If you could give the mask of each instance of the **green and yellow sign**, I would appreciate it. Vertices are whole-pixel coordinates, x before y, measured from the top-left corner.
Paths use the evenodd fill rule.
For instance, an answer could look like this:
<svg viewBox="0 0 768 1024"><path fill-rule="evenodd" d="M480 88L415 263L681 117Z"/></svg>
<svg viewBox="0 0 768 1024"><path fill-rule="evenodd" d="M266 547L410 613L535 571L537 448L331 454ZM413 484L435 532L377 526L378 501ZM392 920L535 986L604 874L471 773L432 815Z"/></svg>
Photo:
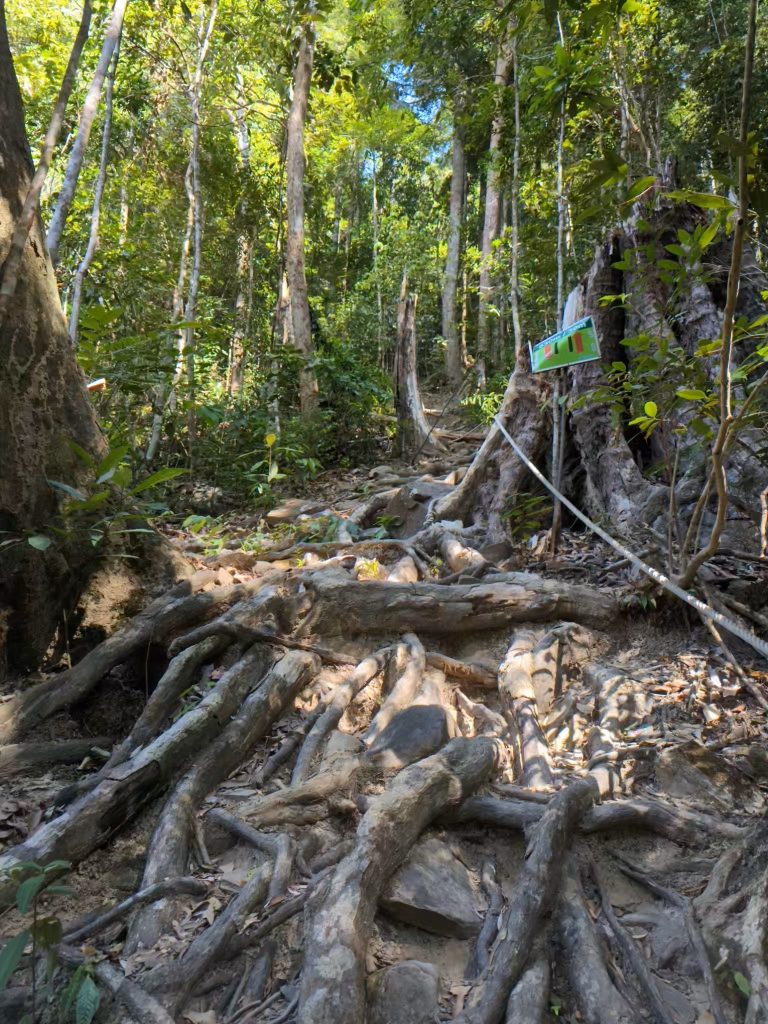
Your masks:
<svg viewBox="0 0 768 1024"><path fill-rule="evenodd" d="M532 372L538 373L584 362L600 359L599 345L595 327L591 317L586 317L563 330L529 347L530 351Z"/></svg>

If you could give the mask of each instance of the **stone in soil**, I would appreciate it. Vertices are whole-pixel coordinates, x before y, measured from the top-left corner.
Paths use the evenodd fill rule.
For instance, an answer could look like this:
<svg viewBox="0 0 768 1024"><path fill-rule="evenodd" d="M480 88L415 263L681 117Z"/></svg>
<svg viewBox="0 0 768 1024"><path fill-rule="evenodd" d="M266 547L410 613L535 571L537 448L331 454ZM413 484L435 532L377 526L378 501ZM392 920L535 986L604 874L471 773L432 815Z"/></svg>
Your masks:
<svg viewBox="0 0 768 1024"><path fill-rule="evenodd" d="M369 757L378 766L384 768L402 768L438 751L456 735L455 725L446 708L437 704L414 705L398 713L375 740L369 750Z"/></svg>
<svg viewBox="0 0 768 1024"><path fill-rule="evenodd" d="M439 976L434 965L414 960L405 960L375 973L368 980L370 1005L370 1024L432 1024L437 1020Z"/></svg>
<svg viewBox="0 0 768 1024"><path fill-rule="evenodd" d="M690 742L681 747L664 750L658 757L656 764L656 778L670 796L690 800L711 812L713 807L723 812L760 813L766 804L758 788L747 784L744 774L719 755L695 742Z"/></svg>
<svg viewBox="0 0 768 1024"><path fill-rule="evenodd" d="M468 871L446 844L433 837L419 843L401 868L395 873L381 900L380 906L390 917L434 934L451 938L467 938L477 934L482 924Z"/></svg>

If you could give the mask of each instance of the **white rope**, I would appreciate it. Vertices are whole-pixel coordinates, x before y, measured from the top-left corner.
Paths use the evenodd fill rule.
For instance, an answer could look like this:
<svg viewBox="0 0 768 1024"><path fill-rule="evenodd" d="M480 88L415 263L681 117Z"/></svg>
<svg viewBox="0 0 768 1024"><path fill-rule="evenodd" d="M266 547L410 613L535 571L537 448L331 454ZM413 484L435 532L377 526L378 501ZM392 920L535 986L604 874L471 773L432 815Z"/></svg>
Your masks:
<svg viewBox="0 0 768 1024"><path fill-rule="evenodd" d="M499 430L518 456L539 481L581 521L611 547L665 589L692 607L702 615L745 642L768 660L768 643L730 618L715 610L705 603L680 587L659 571L645 562L617 541L581 511L561 493L554 486L529 459L510 435L501 421L500 417L496 414L494 421Z"/></svg>

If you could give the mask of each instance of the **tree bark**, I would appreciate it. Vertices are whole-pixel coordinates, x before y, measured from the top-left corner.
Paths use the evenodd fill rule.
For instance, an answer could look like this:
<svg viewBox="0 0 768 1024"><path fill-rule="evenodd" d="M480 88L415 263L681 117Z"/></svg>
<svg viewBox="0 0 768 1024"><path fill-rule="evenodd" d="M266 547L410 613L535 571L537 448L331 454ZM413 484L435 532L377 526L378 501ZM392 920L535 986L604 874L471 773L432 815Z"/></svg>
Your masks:
<svg viewBox="0 0 768 1024"><path fill-rule="evenodd" d="M315 48L314 2L310 2L306 19L301 28L299 49L294 73L292 102L287 122L286 175L287 230L286 239L286 273L290 294L290 309L293 332L293 343L302 360L299 376L299 396L301 416L309 419L316 410L319 398L317 378L312 364L313 345L305 266L304 184L306 162L304 148L304 137Z"/></svg>
<svg viewBox="0 0 768 1024"><path fill-rule="evenodd" d="M504 38L496 61L494 81L497 91L497 108L493 119L489 146L479 284L479 299L476 367L479 385L482 389L486 385L489 358L491 354L491 307L494 293L491 269L493 254L493 243L498 236L500 216L500 171L499 167L501 138L504 126L503 91L506 86L512 64L512 51L510 41Z"/></svg>
<svg viewBox="0 0 768 1024"><path fill-rule="evenodd" d="M102 90L121 32L128 0L115 0L107 27L98 63L82 109L78 130L68 161L63 184L52 215L46 241L53 265L58 265L60 243L66 221L73 201L91 130L101 97Z"/></svg>
<svg viewBox="0 0 768 1024"><path fill-rule="evenodd" d="M39 217L35 217L22 253L17 286L8 299L0 325L0 507L0 528L9 541L0 551L0 677L4 674L6 658L14 668L25 672L38 666L64 612L73 609L95 558L89 539L70 535L41 552L28 544L27 537L47 531L55 522L59 504L49 479L77 485L83 477L83 466L65 442L72 439L95 456L103 450L103 443L71 348ZM6 259L33 180L33 168L25 129L23 106L7 38L4 4L0 4L0 158L0 263Z"/></svg>
<svg viewBox="0 0 768 1024"><path fill-rule="evenodd" d="M187 295L184 310L184 323L193 324L197 311L197 303L202 261L203 201L200 171L201 109L202 88L205 67L218 10L218 0L213 0L204 33L202 29L202 10L198 53L193 81L189 89L190 110L192 121L192 135L190 157L191 178L189 185L189 198L192 215L192 258ZM187 326L183 328L179 359L184 365L189 405L188 418L188 453L191 461L195 444L196 423L195 408L195 335L193 326Z"/></svg>
<svg viewBox="0 0 768 1024"><path fill-rule="evenodd" d="M449 217L449 230L442 296L442 334L446 345L445 354L446 375L452 387L458 387L462 381L463 367L456 315L457 288L459 273L466 167L464 129L462 122L462 99L461 90L457 90L454 102L454 116L452 150L452 166Z"/></svg>
<svg viewBox="0 0 768 1024"><path fill-rule="evenodd" d="M514 137L510 204L511 208L510 298L510 302L515 350L515 367L527 368L527 354L523 347L519 305L520 294L519 285L519 259L520 255L519 234L519 192L520 170L521 128L520 93L520 70L517 47L517 35L515 30L512 40L512 66L514 97Z"/></svg>
<svg viewBox="0 0 768 1024"><path fill-rule="evenodd" d="M72 301L69 322L69 333L73 346L77 346L78 324L82 298L82 291L85 279L99 244L99 236L101 203L106 182L113 111L113 96L115 79L119 57L120 41L118 37L108 75L105 93L105 111L100 162L94 192L89 235L86 250L74 276L72 291Z"/></svg>
<svg viewBox="0 0 768 1024"><path fill-rule="evenodd" d="M245 113L246 105L241 74L237 72L238 96L236 110L232 116L241 165L242 190L238 210L239 228L237 242L237 292L235 302L235 320L230 352L228 380L228 393L235 398L242 391L245 363L245 341L250 325L253 279L253 252L254 236L247 223L247 192L251 178L249 133Z"/></svg>
<svg viewBox="0 0 768 1024"><path fill-rule="evenodd" d="M398 444L402 454L421 447L430 439L430 428L424 413L417 377L416 328L415 322L417 295L408 293L408 278L404 274L399 301L394 373L395 383L395 403L398 425Z"/></svg>
<svg viewBox="0 0 768 1024"><path fill-rule="evenodd" d="M15 226L11 248L0 270L0 317L4 316L5 310L17 287L18 277L25 246L39 210L39 202L62 127L67 106L74 84L83 48L88 38L92 13L92 0L84 0L81 20L45 138L36 170L25 199L23 208Z"/></svg>

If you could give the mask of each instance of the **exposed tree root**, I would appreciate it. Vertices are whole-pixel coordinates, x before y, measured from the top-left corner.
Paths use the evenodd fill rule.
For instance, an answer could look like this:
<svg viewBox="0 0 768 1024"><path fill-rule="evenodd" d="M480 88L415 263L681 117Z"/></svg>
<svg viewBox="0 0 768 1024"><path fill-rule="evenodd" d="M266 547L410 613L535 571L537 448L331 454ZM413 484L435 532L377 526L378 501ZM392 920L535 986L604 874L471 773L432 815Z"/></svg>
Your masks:
<svg viewBox="0 0 768 1024"><path fill-rule="evenodd" d="M103 678L108 671L151 643L159 643L171 633L205 617L212 611L259 589L264 585L264 579L252 583L219 587L197 593L193 592L211 582L214 573L202 572L151 603L148 608L111 637L98 646L71 669L31 688L0 704L0 740L7 742L23 734L44 719L83 700Z"/></svg>
<svg viewBox="0 0 768 1024"><path fill-rule="evenodd" d="M383 795L372 802L358 829L356 847L338 866L327 888L310 909L310 922L302 977L298 1021L304 1024L356 1024L365 1018L364 955L380 893L389 876L398 867L421 832L447 805L461 801L491 775L498 754L492 741L480 738L468 741L456 740L436 755L402 771Z"/></svg>
<svg viewBox="0 0 768 1024"><path fill-rule="evenodd" d="M65 788L53 805L67 804L0 857L0 904L11 905L18 882L6 873L23 862L81 861L162 795L148 844L141 831L142 880L133 895L90 911L65 928L59 957L67 966L81 963L80 941L101 945L109 959L96 959L95 978L116 996L115 1018L158 1024L213 1020L353 1024L376 1018L374 977L403 959L402 927L418 942L418 893L425 891L447 912L468 899L469 927L445 932L467 954L452 978L440 978L441 1006L453 995L455 1024L544 1024L561 997L571 1018L591 1024L637 1024L675 1019L665 974L651 945L637 946L631 913L623 921L615 864L681 921L682 944L693 958L699 1004L719 1024L733 1024L741 996L732 979L737 971L748 981L747 1021L768 1021L766 825L749 828L763 798L754 788L748 812L728 798L715 807L693 797L691 807L661 781L661 759L687 750L691 715L718 778L763 779L758 743L764 720L733 728L757 682L740 669L741 697L720 664L705 684L628 666L630 645L609 635L624 618L619 593L572 581L589 561L555 565L549 577L513 571L519 552L499 569L479 552L486 538L503 532L506 498L524 485L526 473L492 431L463 482L447 495L433 480L433 524L404 540L298 545L268 553L271 562L311 554L303 568L277 568L248 584L213 586L208 572L156 602L72 669L0 705L0 735L14 736L89 695L110 669L160 643L171 659L135 722L102 767ZM628 447L618 434L600 458L586 429L606 437L607 423L598 416L575 425L594 506L621 511L658 496L627 465ZM106 738L0 747L0 779L53 760L78 761ZM505 399L504 415L531 452L543 438L539 384L518 372ZM714 861L684 853L695 846L721 856L703 893L693 900L654 875L690 872L690 894ZM393 911L389 888L412 878L415 895L402 924ZM641 834L640 864L622 857L629 829ZM378 579L367 579L355 556L373 548ZM349 518L363 524L383 505L378 494ZM442 874L418 881L427 848ZM0 1006L29 1007L28 987L22 986ZM722 730L704 731L721 714ZM582 867L594 863L596 886ZM486 524L462 528L455 518Z"/></svg>
<svg viewBox="0 0 768 1024"><path fill-rule="evenodd" d="M290 652L268 673L257 690L244 701L237 715L195 763L194 767L176 786L165 806L149 848L143 883L145 887L179 874L186 868L193 818L204 797L252 753L256 743L262 739L294 698L319 668L318 660L312 655L301 652ZM126 946L128 953L140 945L148 947L154 944L173 919L174 907L165 903L145 909L134 919Z"/></svg>
<svg viewBox="0 0 768 1024"><path fill-rule="evenodd" d="M90 755L97 748L102 750L112 745L109 737L99 736L92 738L21 744L10 744L0 747L0 779L6 779L22 772L29 768L53 764L77 764Z"/></svg>
<svg viewBox="0 0 768 1024"><path fill-rule="evenodd" d="M551 906L558 888L563 857L570 843L575 825L598 797L598 788L594 779L586 778L572 783L551 801L532 833L517 892L504 916L492 959L470 994L465 1010L456 1019L463 1024L497 1024L503 1018L510 991L517 982L526 964L544 916Z"/></svg>

